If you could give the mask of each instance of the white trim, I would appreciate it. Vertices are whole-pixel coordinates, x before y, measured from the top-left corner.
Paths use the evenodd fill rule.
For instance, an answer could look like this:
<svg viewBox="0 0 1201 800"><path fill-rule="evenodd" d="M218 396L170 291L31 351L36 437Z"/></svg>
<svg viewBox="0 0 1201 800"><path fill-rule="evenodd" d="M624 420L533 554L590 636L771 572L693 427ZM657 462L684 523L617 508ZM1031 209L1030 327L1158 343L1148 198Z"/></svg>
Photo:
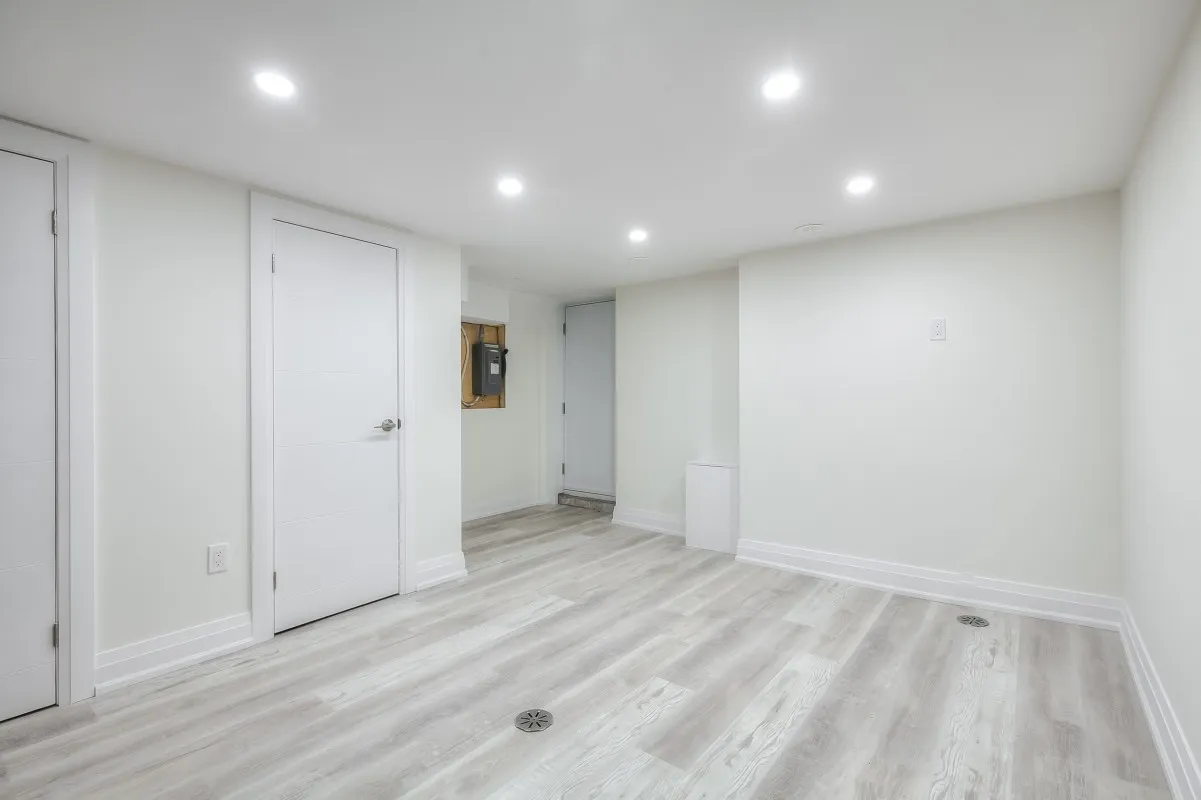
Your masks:
<svg viewBox="0 0 1201 800"><path fill-rule="evenodd" d="M242 613L101 652L96 657L96 693L101 694L230 652L253 645L250 613Z"/></svg>
<svg viewBox="0 0 1201 800"><path fill-rule="evenodd" d="M439 557L424 560L417 563L414 572L413 591L420 591L450 581L466 577L467 573L463 552L459 551Z"/></svg>
<svg viewBox="0 0 1201 800"><path fill-rule="evenodd" d="M56 574L59 645L57 656L57 704L66 705L94 695L94 400L93 396L94 344L94 223L95 163L90 144L70 137L0 118L0 149L55 163L55 203L58 214L58 235L55 242L56 298L56 464Z"/></svg>
<svg viewBox="0 0 1201 800"><path fill-rule="evenodd" d="M1024 584L851 556L832 554L798 547L740 539L737 551L738 561L875 588L921 598L1032 617L1114 630L1121 625L1121 601L1113 597Z"/></svg>
<svg viewBox="0 0 1201 800"><path fill-rule="evenodd" d="M664 513L635 509L617 505L614 509L612 520L613 524L643 530L671 535L684 536L684 517Z"/></svg>
<svg viewBox="0 0 1201 800"><path fill-rule="evenodd" d="M340 214L252 190L250 209L250 333L251 425L251 613L254 641L261 642L274 637L273 433L274 429L272 282L273 223L277 220L390 247L398 253L398 289L402 322L398 355L400 380L399 399L402 410L399 477L402 508L400 523L400 551L402 555L399 580L401 594L411 591L415 583L411 536L406 531L415 530L414 511L407 498L416 495L414 475L406 468L407 454L413 451L415 427L418 423L413 393L414 299L412 270L406 268L410 233L373 224Z"/></svg>
<svg viewBox="0 0 1201 800"><path fill-rule="evenodd" d="M1131 672L1165 772L1167 776L1172 795L1177 800L1201 800L1201 770L1152 661L1128 604L1123 601L1121 633Z"/></svg>
<svg viewBox="0 0 1201 800"><path fill-rule="evenodd" d="M568 488L561 488L559 492L557 493L553 502L557 502L558 494L566 494L580 498L615 503L616 499L615 495Z"/></svg>
<svg viewBox="0 0 1201 800"><path fill-rule="evenodd" d="M512 512L547 504L534 498L516 501L508 501L479 507L463 512L463 522L469 522L493 516Z"/></svg>

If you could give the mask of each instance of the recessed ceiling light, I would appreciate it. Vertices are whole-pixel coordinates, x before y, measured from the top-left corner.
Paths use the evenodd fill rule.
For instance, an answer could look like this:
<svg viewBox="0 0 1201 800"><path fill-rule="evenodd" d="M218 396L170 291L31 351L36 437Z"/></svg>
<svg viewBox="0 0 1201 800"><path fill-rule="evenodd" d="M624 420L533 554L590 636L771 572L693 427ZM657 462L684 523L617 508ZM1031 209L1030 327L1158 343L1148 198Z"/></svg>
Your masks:
<svg viewBox="0 0 1201 800"><path fill-rule="evenodd" d="M274 97L287 98L294 96L296 90L295 86L291 80L281 74L273 72L258 72L254 77L255 83L260 90Z"/></svg>
<svg viewBox="0 0 1201 800"><path fill-rule="evenodd" d="M523 182L518 178L509 176L501 178L498 182L497 187L498 191L503 195L509 197L515 197L521 195L524 190Z"/></svg>
<svg viewBox="0 0 1201 800"><path fill-rule="evenodd" d="M853 177L849 179L846 185L846 192L853 196L863 196L868 194L874 190L876 183L874 176L862 174Z"/></svg>
<svg viewBox="0 0 1201 800"><path fill-rule="evenodd" d="M790 70L784 70L768 76L763 83L761 89L763 96L767 99L773 101L781 101L793 97L799 90L801 83L800 75Z"/></svg>
<svg viewBox="0 0 1201 800"><path fill-rule="evenodd" d="M645 229L635 228L629 232L628 237L631 242L638 243L645 242L648 237L648 233Z"/></svg>

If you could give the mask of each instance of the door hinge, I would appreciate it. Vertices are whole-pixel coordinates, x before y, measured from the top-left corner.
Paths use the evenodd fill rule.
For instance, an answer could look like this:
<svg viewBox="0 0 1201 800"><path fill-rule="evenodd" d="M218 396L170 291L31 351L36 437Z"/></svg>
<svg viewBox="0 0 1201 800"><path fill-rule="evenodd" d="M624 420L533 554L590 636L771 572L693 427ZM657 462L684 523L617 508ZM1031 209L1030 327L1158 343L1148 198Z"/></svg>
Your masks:
<svg viewBox="0 0 1201 800"><path fill-rule="evenodd" d="M271 269L272 273L276 273L276 257L273 252L271 259Z"/></svg>
<svg viewBox="0 0 1201 800"><path fill-rule="evenodd" d="M566 412L566 406L565 401L562 405L562 414L566 415L565 414Z"/></svg>
<svg viewBox="0 0 1201 800"><path fill-rule="evenodd" d="M277 590L278 586L278 572L273 572L273 590Z"/></svg>
<svg viewBox="0 0 1201 800"><path fill-rule="evenodd" d="M58 232L57 215L57 209L51 211L51 227L52 235L57 236Z"/></svg>
<svg viewBox="0 0 1201 800"><path fill-rule="evenodd" d="M562 327L563 331L563 335L566 335L567 331L567 326L565 322Z"/></svg>
<svg viewBox="0 0 1201 800"><path fill-rule="evenodd" d="M561 474L565 475L565 462L561 464Z"/></svg>
<svg viewBox="0 0 1201 800"><path fill-rule="evenodd" d="M57 623L52 624L52 646L57 649L59 645L59 627Z"/></svg>

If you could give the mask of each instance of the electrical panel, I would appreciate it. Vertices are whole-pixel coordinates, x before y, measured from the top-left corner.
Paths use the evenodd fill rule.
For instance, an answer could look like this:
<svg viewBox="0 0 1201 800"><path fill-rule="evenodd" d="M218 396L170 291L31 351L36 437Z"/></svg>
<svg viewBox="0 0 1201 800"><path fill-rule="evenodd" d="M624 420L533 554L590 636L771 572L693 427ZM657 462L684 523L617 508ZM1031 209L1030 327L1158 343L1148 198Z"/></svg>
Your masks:
<svg viewBox="0 0 1201 800"><path fill-rule="evenodd" d="M496 344L481 342L477 342L472 345L472 392L477 396L494 396L501 394L503 381L502 348Z"/></svg>

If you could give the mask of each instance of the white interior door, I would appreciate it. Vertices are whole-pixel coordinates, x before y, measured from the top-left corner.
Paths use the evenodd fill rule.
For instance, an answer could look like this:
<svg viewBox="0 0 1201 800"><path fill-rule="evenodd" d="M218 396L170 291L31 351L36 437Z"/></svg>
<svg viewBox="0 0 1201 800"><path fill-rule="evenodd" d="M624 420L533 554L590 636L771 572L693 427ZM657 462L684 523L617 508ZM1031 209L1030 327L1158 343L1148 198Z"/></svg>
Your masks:
<svg viewBox="0 0 1201 800"><path fill-rule="evenodd" d="M51 632L56 618L55 579L55 266L51 214L55 206L53 164L0 150L0 721L56 703L55 651Z"/></svg>
<svg viewBox="0 0 1201 800"><path fill-rule="evenodd" d="M400 301L397 251L391 248L277 221L274 225L274 450L275 626L276 632L399 592L400 553L399 428L399 383Z"/></svg>
<svg viewBox="0 0 1201 800"><path fill-rule="evenodd" d="M615 303L611 301L566 307L565 383L564 450L565 454L564 489L612 498L615 492Z"/></svg>

